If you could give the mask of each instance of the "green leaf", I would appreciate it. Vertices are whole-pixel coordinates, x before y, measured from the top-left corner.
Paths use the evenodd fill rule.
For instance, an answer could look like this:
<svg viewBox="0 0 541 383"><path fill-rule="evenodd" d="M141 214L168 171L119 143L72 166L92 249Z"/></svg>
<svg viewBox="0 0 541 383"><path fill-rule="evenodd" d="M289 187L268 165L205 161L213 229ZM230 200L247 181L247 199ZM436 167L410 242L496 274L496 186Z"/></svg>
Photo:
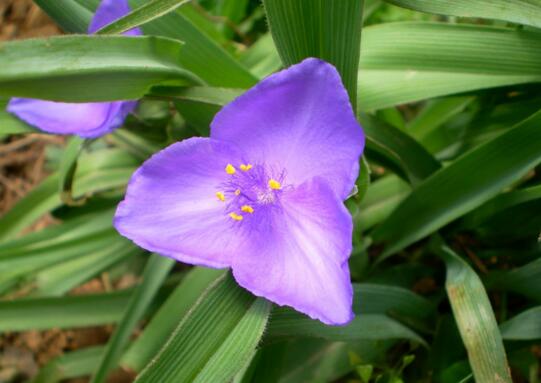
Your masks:
<svg viewBox="0 0 541 383"><path fill-rule="evenodd" d="M281 68L282 64L273 41L271 34L267 33L261 37L245 51L239 57L240 62L250 69L253 74L259 78L262 78L267 76Z"/></svg>
<svg viewBox="0 0 541 383"><path fill-rule="evenodd" d="M78 164L78 171L76 175L74 196L78 197L85 194L117 188L124 188L135 168L138 163L133 157L122 151L106 149L108 150L99 150L82 156ZM44 214L62 205L58 191L58 186L60 178L58 172L52 174L23 198L0 219L0 241L12 238L21 230L32 223Z"/></svg>
<svg viewBox="0 0 541 383"><path fill-rule="evenodd" d="M178 318L182 318L195 303L205 289L225 271L222 270L195 267L187 274L159 310L125 354L121 361L121 365L135 371L141 371L159 351L174 330L178 323Z"/></svg>
<svg viewBox="0 0 541 383"><path fill-rule="evenodd" d="M367 144L367 157L384 158L383 165L391 163L391 169L397 169L397 175L404 175L409 182L416 185L441 167L440 163L416 141L408 135L395 127L386 124L367 114L361 114L359 118L366 134Z"/></svg>
<svg viewBox="0 0 541 383"><path fill-rule="evenodd" d="M62 28L67 32L78 33L86 33L88 24L89 24L92 17L92 12L83 6L72 0L58 0L54 1L46 0L33 0L42 10L59 23Z"/></svg>
<svg viewBox="0 0 541 383"><path fill-rule="evenodd" d="M328 326L318 321L300 315L292 311L282 311L279 315L273 316L272 321L270 323L267 336L271 338L306 337L314 337L337 341L377 340L398 339L405 339L417 342L426 346L426 342L417 334L399 322L385 315L379 314L367 314L359 315L353 319L350 323L344 326Z"/></svg>
<svg viewBox="0 0 541 383"><path fill-rule="evenodd" d="M357 93L357 74L360 50L363 0L343 0L339 1L327 0L264 0L263 2L266 12L270 30L283 63L287 66L293 65L308 57L315 57L320 58L332 64L336 67L349 94L351 102L355 109Z"/></svg>
<svg viewBox="0 0 541 383"><path fill-rule="evenodd" d="M473 229L479 226L491 217L496 214L517 205L536 200L541 199L541 185L531 187L503 193L497 196L484 204L464 217L461 223L461 228Z"/></svg>
<svg viewBox="0 0 541 383"><path fill-rule="evenodd" d="M483 285L476 273L457 255L450 249L444 246L440 252L447 266L446 289L456 322L468 354L469 360L476 382L511 382L512 381L502 340L491 305Z"/></svg>
<svg viewBox="0 0 541 383"><path fill-rule="evenodd" d="M541 81L541 40L539 32L459 24L403 22L401 23L386 23L368 27L363 30L362 49L359 68L358 103L359 110L368 111L429 98L487 88Z"/></svg>
<svg viewBox="0 0 541 383"><path fill-rule="evenodd" d="M374 235L375 240L385 242L386 247L382 257L383 258L432 233L457 218L472 210L500 192L505 187L518 180L532 168L541 162L541 131L538 127L541 120L540 111L510 130L459 158L447 167L440 170L428 178L413 191L378 229Z"/></svg>
<svg viewBox="0 0 541 383"><path fill-rule="evenodd" d="M84 147L90 142L80 137L74 136L69 139L67 146L64 151L59 170L60 183L60 196L62 201L68 205L80 205L84 203L86 199L85 197L79 200L73 199L72 192L72 187L77 167L77 161Z"/></svg>
<svg viewBox="0 0 541 383"><path fill-rule="evenodd" d="M140 254L143 251L124 238L119 236L112 228L109 228L110 238L107 242L101 242L101 247L94 247L95 250L88 252L84 243L77 243L75 249L79 254L76 256L71 255L70 259L49 267L43 269L32 265L36 269L41 269L35 276L35 286L36 292L32 295L61 295L66 293L77 286L97 275L104 270L132 256ZM63 255L69 255L64 252L68 249L62 249ZM92 237L89 241L96 241ZM47 253L47 258L51 255Z"/></svg>
<svg viewBox="0 0 541 383"><path fill-rule="evenodd" d="M166 345L154 360L143 371L136 381L145 382L228 382L250 359L265 328L271 306L269 302L257 299L236 284L231 275L227 274L214 283L199 300L189 313L181 322Z"/></svg>
<svg viewBox="0 0 541 383"><path fill-rule="evenodd" d="M0 101L0 136L4 135L26 133L35 133L38 131L17 118L11 114L4 110L5 106Z"/></svg>
<svg viewBox="0 0 541 383"><path fill-rule="evenodd" d="M541 306L537 306L522 312L516 316L501 324L500 329L503 339L508 340L532 340L541 339Z"/></svg>
<svg viewBox="0 0 541 383"><path fill-rule="evenodd" d="M169 13L142 26L145 34L168 37L185 42L181 54L177 57L178 63L211 85L217 86L240 87L248 87L254 84L258 79L240 64L226 51L201 30L188 18L177 11ZM100 2L95 0L61 0L70 5L70 13L61 8L49 7L48 15L64 28L72 23L71 19L80 16L73 4L76 4L90 12L94 12ZM129 0L131 7L135 9L146 4L148 0ZM89 16L86 26L91 21Z"/></svg>
<svg viewBox="0 0 541 383"><path fill-rule="evenodd" d="M541 302L541 260L538 253L534 253L535 260L515 269L508 271L500 272L495 275L488 275L487 281L487 285L491 288L502 291L512 291L530 298L538 302Z"/></svg>
<svg viewBox="0 0 541 383"><path fill-rule="evenodd" d="M410 322L428 317L434 310L434 306L428 301L409 290L400 287L378 284L363 283L354 285L354 291L353 310L357 315L354 320L345 326L327 326L318 321L309 318L289 308L276 308L273 312L268 331L268 336L281 338L286 337L313 337L339 341L396 339L410 339L425 345L425 341L421 337L404 325L387 315L393 315L403 318L407 318Z"/></svg>
<svg viewBox="0 0 541 383"><path fill-rule="evenodd" d="M77 350L71 352L65 353L49 362L42 368L40 370L37 376L30 382L35 383L55 383L66 379L89 375L94 371L105 348L101 346L95 346Z"/></svg>
<svg viewBox="0 0 541 383"><path fill-rule="evenodd" d="M2 314L0 318L0 332L13 331L36 330L52 328L59 328L82 327L113 323L121 318L131 294L130 289L120 292L91 295L44 298L30 298L11 301L0 301L0 310Z"/></svg>
<svg viewBox="0 0 541 383"><path fill-rule="evenodd" d="M388 2L395 5L423 12L445 15L491 19L501 20L516 23L530 25L536 27L541 27L541 4L536 0L456 0L452 1L442 0L385 0Z"/></svg>
<svg viewBox="0 0 541 383"><path fill-rule="evenodd" d="M396 176L390 175L377 180L371 184L364 199L358 207L352 211L355 226L362 231L370 228L386 219L401 201L408 195L411 190L408 184L404 181Z"/></svg>
<svg viewBox="0 0 541 383"><path fill-rule="evenodd" d="M133 10L128 14L117 20L105 26L96 32L98 34L117 34L125 32L165 15L190 1L191 0L154 0L148 2Z"/></svg>
<svg viewBox="0 0 541 383"><path fill-rule="evenodd" d="M141 97L153 86L165 82L183 84L197 82L195 76L179 66L178 59L182 55L180 42L164 38L150 37L97 36L63 36L41 39L22 40L5 43L0 47L0 96L7 97L17 96L76 102L134 99Z"/></svg>
<svg viewBox="0 0 541 383"><path fill-rule="evenodd" d="M105 381L109 371L115 367L125 348L135 327L147 310L166 277L176 262L172 259L153 254L148 261L142 276L142 283L136 287L127 305L126 310L115 331L107 344L103 355L99 365L92 378L91 383L100 383Z"/></svg>
<svg viewBox="0 0 541 383"><path fill-rule="evenodd" d="M429 101L427 104L414 119L409 122L407 126L407 132L422 143L424 138L437 128L454 116L459 113L472 103L475 98L471 96L453 96Z"/></svg>

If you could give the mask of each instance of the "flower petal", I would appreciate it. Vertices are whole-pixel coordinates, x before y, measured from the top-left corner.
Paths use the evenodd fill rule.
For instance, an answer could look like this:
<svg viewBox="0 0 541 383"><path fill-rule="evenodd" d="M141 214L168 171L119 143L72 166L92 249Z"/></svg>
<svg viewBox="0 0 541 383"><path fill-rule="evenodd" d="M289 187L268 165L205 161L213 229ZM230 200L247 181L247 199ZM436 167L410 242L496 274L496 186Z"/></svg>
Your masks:
<svg viewBox="0 0 541 383"><path fill-rule="evenodd" d="M7 107L7 111L15 115L22 120L31 125L46 132L58 134L76 134L82 137L96 137L108 133L122 125L125 118L137 106L135 101L127 101L92 103L67 103L21 98L12 98Z"/></svg>
<svg viewBox="0 0 541 383"><path fill-rule="evenodd" d="M281 198L282 212L273 213L265 230L246 230L252 236L247 247L238 253L233 260L233 274L238 283L258 296L262 296L280 305L287 305L327 324L345 324L353 318L352 305L352 288L347 261L352 248L352 219L342 202L322 179L314 179L293 190L283 193Z"/></svg>
<svg viewBox="0 0 541 383"><path fill-rule="evenodd" d="M236 251L242 241L242 234L237 233L238 225L225 214L225 203L219 200L216 195L228 175L224 169L230 163L240 163L241 157L235 148L230 145L207 138L192 138L174 144L156 154L148 160L135 172L130 181L124 201L119 205L116 213L114 225L120 233L142 247L176 259L183 262L213 267L228 267L232 256Z"/></svg>
<svg viewBox="0 0 541 383"><path fill-rule="evenodd" d="M364 146L364 136L351 108L347 93L335 68L326 62L312 58L270 76L226 106L216 115L211 126L211 137L234 143L240 147L252 162L268 164L286 169L288 182L298 185L316 176L323 177L340 197L344 198L352 191L359 168L358 162Z"/></svg>
<svg viewBox="0 0 541 383"><path fill-rule="evenodd" d="M88 33L91 34L114 21L128 14L131 10L128 3L128 0L102 0L98 7L88 28ZM134 36L142 35L142 32L138 27L122 34Z"/></svg>

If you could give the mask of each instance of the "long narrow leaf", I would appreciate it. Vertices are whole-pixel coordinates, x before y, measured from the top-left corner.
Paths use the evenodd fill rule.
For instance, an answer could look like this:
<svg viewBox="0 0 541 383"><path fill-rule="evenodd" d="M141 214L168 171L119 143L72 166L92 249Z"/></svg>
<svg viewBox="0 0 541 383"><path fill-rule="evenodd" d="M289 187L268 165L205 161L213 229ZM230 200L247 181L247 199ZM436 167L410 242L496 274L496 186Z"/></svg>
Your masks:
<svg viewBox="0 0 541 383"><path fill-rule="evenodd" d="M471 268L457 255L448 248L443 246L441 254L445 261L447 266L446 288L451 305L462 339L467 350L471 367L476 381L482 383L494 382L511 383L512 381L502 340L487 294L479 278Z"/></svg>
<svg viewBox="0 0 541 383"><path fill-rule="evenodd" d="M512 129L461 157L447 167L440 170L420 184L399 206L379 228L375 234L375 238L387 244L383 257L391 254L435 231L455 219L472 210L500 192L503 188L519 179L533 167L541 162L541 131L538 127L541 122L541 112L539 112Z"/></svg>
<svg viewBox="0 0 541 383"><path fill-rule="evenodd" d="M201 373L210 365L215 373L211 381L218 383L229 381L237 371L241 369L244 365L260 337L268 316L269 306L264 307L250 294L237 285L229 273L211 286L182 321L156 359L149 364L137 379L139 383L154 382L192 382L198 379ZM241 328L236 328L242 324ZM235 333L235 337L230 336Z"/></svg>
<svg viewBox="0 0 541 383"><path fill-rule="evenodd" d="M362 15L364 0L343 0L339 1L327 0L263 0L271 33L283 63L287 66L297 63L307 57L317 57L325 60L336 66L348 91L352 105L356 105L357 70L359 61Z"/></svg>
<svg viewBox="0 0 541 383"><path fill-rule="evenodd" d="M390 3L423 12L455 16L484 18L501 20L541 27L541 3L535 0L455 0L451 1L443 0L385 0Z"/></svg>
<svg viewBox="0 0 541 383"><path fill-rule="evenodd" d="M359 110L367 111L428 98L487 88L541 81L541 41L539 32L471 25L440 23L402 22L398 23L386 23L368 27L363 30L362 47L359 69L359 85L358 106Z"/></svg>
<svg viewBox="0 0 541 383"><path fill-rule="evenodd" d="M88 101L105 101L125 99L136 99L147 93L151 86L167 81L173 81L182 84L197 82L195 76L179 65L178 58L182 55L180 42L165 38L147 37L102 36L64 36L42 39L31 39L4 43L0 52L0 96L9 97L15 96L77 102Z"/></svg>
<svg viewBox="0 0 541 383"><path fill-rule="evenodd" d="M144 271L142 278L142 283L135 288L122 319L106 346L104 354L98 367L92 379L92 383L99 383L104 382L109 371L115 367L123 352L136 325L148 308L163 282L165 278L173 266L176 261L153 253L150 258Z"/></svg>
<svg viewBox="0 0 541 383"><path fill-rule="evenodd" d="M105 26L96 32L99 34L116 34L124 32L139 26L145 24L166 14L173 11L191 0L153 0L135 9L128 14L112 23Z"/></svg>

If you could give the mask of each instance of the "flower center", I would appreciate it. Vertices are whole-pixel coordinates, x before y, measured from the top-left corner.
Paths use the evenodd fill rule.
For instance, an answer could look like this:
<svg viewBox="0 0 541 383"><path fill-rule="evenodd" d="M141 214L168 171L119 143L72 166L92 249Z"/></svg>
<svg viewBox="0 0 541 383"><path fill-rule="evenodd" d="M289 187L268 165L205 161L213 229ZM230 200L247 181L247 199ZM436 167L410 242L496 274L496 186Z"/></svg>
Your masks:
<svg viewBox="0 0 541 383"><path fill-rule="evenodd" d="M220 190L216 192L216 197L218 202L222 202L226 204L226 213L233 221L241 221L245 218L276 205L279 201L279 197L283 190L284 172L276 172L262 165L240 164L237 167L229 163L224 169L228 176L226 181L220 185Z"/></svg>

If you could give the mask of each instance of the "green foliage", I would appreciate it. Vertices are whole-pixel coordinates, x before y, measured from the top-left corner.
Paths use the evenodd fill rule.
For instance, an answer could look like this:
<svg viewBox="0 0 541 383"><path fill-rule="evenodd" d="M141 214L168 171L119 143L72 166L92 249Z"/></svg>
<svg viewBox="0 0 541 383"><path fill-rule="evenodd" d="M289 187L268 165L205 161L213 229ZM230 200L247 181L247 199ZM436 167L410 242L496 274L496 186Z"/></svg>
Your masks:
<svg viewBox="0 0 541 383"><path fill-rule="evenodd" d="M67 36L6 42L0 45L0 139L7 143L36 130L4 111L10 97L28 97L77 102L141 99L138 108L117 131L95 140L69 139L65 148L47 151L48 176L0 218L0 336L8 332L117 325L107 344L67 352L43 366L33 381L50 383L85 376L103 383L117 367L138 373L137 382L194 382L283 383L314 382L410 383L511 382L510 368L518 382L539 382L539 360L533 352L541 340L541 248L539 243L541 200L541 98L541 3L536 0L263 0L129 0L133 12L98 32L112 35L140 25L146 36L84 36L99 0L34 0L66 32ZM167 258L148 254L118 234L111 220L130 177L141 162L170 143L189 137L209 134L209 123L221 108L265 76L313 55L336 65L367 137L356 191L346 204L354 219L353 250L350 260L356 318L345 327L328 327L288 308L274 306L239 287L228 271L182 266ZM135 287L76 296L73 289L98 276L116 283L126 274L135 277ZM35 233L28 229L43 215L51 215L59 222Z"/></svg>

